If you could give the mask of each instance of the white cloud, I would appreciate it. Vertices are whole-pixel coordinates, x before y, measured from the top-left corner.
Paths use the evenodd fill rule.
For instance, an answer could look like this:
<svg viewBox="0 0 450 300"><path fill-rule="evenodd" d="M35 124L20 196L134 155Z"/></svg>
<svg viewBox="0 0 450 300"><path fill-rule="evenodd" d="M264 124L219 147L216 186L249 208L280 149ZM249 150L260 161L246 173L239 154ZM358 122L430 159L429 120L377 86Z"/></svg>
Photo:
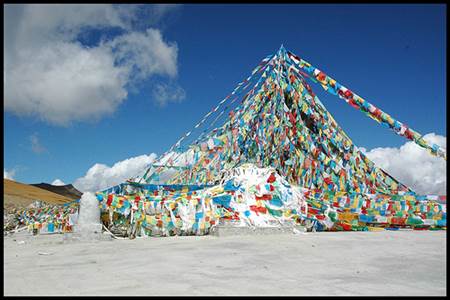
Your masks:
<svg viewBox="0 0 450 300"><path fill-rule="evenodd" d="M176 102L174 103L180 102L185 99L186 94L184 90L180 87L176 85L171 85L159 83L154 86L152 93L153 98L160 106L164 106L168 104L170 102Z"/></svg>
<svg viewBox="0 0 450 300"><path fill-rule="evenodd" d="M47 149L41 144L37 134L36 132L29 137L31 144L31 148L33 152L38 154L43 153L47 151Z"/></svg>
<svg viewBox="0 0 450 300"><path fill-rule="evenodd" d="M51 184L55 186L62 186L66 185L63 181L59 179L55 179Z"/></svg>
<svg viewBox="0 0 450 300"><path fill-rule="evenodd" d="M156 163L156 165L163 166L172 166L183 167L191 165L194 161L194 157L195 153L192 149L188 149L187 151L183 152L178 152L172 151L168 153L164 156L159 159ZM165 167L167 168L162 168L160 172L158 177L153 179L150 183L161 184L167 183L171 179L177 174L179 170L175 168Z"/></svg>
<svg viewBox="0 0 450 300"><path fill-rule="evenodd" d="M74 121L97 120L103 116L112 114L127 97L129 88L144 79L157 75L175 78L177 74L177 62L178 48L176 43L165 42L159 29L149 28L142 32L133 30L133 25L136 21L139 9L151 7L156 21L172 9L158 6L116 6L103 4L95 5L75 5L5 5L5 24L4 84L5 88L4 109L18 115L33 116L52 124L65 126ZM86 46L77 40L78 36L92 28L99 29L121 28L122 32L112 37L101 39L97 45Z"/></svg>
<svg viewBox="0 0 450 300"><path fill-rule="evenodd" d="M93 119L95 120L104 115L113 113L117 107L127 96L125 85L127 81L127 70L123 67L114 66L114 59L110 52L104 48L84 49L80 44L56 42L50 46L37 52L32 56L24 57L17 61L14 67L9 68L5 67L5 109L20 115L34 115L50 123L60 125L67 125L72 121Z"/></svg>
<svg viewBox="0 0 450 300"><path fill-rule="evenodd" d="M5 169L4 170L4 179L7 179L14 180L15 172L15 170L11 170L9 171Z"/></svg>
<svg viewBox="0 0 450 300"><path fill-rule="evenodd" d="M160 31L155 29L149 28L144 33L138 32L133 32L119 36L113 40L105 44L113 49L116 60L123 63L127 68L134 71L132 75L135 78L142 79L154 74L161 74L173 77L177 75L177 57L178 49L176 43L165 43Z"/></svg>
<svg viewBox="0 0 450 300"><path fill-rule="evenodd" d="M164 156L162 157L158 160L158 164L162 165L179 166L187 166L191 165L194 161L195 151L191 148L190 148L183 152L172 151L168 153Z"/></svg>
<svg viewBox="0 0 450 300"><path fill-rule="evenodd" d="M435 194L446 195L446 161L442 158L433 156L429 152L410 141L398 148L375 148L369 151L363 148L360 148L375 164L387 172L392 176L415 191L420 194ZM434 143L446 149L446 137L434 134L430 132L423 137L429 143Z"/></svg>
<svg viewBox="0 0 450 300"><path fill-rule="evenodd" d="M140 175L145 171L149 164L156 160L157 155L153 153L149 155L142 155L123 160L116 163L111 167L104 164L97 163L92 166L83 177L76 179L73 185L79 190L83 192L89 191L94 192L102 190L116 185L122 183L128 179L135 176Z"/></svg>

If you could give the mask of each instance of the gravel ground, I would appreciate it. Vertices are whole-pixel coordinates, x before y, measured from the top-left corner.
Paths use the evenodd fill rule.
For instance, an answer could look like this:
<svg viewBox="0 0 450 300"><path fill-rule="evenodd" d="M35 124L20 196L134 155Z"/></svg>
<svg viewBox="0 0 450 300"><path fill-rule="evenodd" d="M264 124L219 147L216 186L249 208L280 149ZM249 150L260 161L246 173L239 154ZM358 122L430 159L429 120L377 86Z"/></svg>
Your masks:
<svg viewBox="0 0 450 300"><path fill-rule="evenodd" d="M192 237L144 238L132 240L107 240L83 242L64 240L62 235L31 236L24 231L4 238L4 295L446 295L446 231L382 231L378 232L326 232L291 234L216 237L212 236Z"/></svg>

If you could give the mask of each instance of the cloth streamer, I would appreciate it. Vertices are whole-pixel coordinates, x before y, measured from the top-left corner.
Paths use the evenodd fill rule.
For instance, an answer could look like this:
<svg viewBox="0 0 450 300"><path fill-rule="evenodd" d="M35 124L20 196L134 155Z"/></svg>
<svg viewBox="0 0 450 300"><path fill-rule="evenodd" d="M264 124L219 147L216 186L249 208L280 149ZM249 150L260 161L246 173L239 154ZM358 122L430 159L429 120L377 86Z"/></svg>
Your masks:
<svg viewBox="0 0 450 300"><path fill-rule="evenodd" d="M144 171L143 175L97 193L97 199L101 208L103 222L111 232L121 231L128 236L160 236L193 234L197 235L206 234L221 222L231 222L237 226L252 226L263 227L302 224L313 230L376 230L383 228L446 229L446 195L419 195L377 166L359 150L317 97L308 81L312 81L384 126L426 149L433 155L446 159L446 150L436 145L429 145L419 133L362 98L321 71L282 46L278 52L263 59L247 78L238 84L231 94L226 97ZM70 225L44 226L56 220L67 220L79 204L75 203L62 207L48 207L40 211L35 208L20 212L20 221L34 230L44 227L56 231L70 231Z"/></svg>

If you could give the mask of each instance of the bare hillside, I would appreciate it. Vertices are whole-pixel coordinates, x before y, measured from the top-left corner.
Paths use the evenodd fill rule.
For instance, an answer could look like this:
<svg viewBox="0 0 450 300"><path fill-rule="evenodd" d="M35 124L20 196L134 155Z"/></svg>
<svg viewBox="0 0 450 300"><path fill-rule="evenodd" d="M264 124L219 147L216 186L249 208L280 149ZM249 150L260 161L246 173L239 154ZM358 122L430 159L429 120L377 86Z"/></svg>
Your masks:
<svg viewBox="0 0 450 300"><path fill-rule="evenodd" d="M73 199L48 191L44 189L10 180L8 179L4 179L4 208L21 207L25 207L37 200L52 204L61 204L73 201Z"/></svg>
<svg viewBox="0 0 450 300"><path fill-rule="evenodd" d="M67 197L74 200L80 199L82 193L79 191L71 184L64 185L60 186L56 186L51 184L45 183L41 183L37 184L29 184L32 186L47 190L54 193Z"/></svg>

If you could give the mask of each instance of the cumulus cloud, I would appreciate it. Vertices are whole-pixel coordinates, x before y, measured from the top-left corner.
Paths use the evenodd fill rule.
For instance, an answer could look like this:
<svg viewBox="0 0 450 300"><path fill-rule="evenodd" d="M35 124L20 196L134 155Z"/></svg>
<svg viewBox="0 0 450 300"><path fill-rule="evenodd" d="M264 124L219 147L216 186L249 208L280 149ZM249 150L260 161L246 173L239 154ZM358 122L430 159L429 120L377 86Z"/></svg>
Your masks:
<svg viewBox="0 0 450 300"><path fill-rule="evenodd" d="M156 159L157 155L153 153L149 155L142 155L123 160L116 163L111 167L104 164L97 163L92 166L83 177L77 179L74 183L75 188L83 192L89 191L94 192L108 188L121 183L135 176L143 173L149 165Z"/></svg>
<svg viewBox="0 0 450 300"><path fill-rule="evenodd" d="M412 189L419 194L435 194L446 195L446 161L439 157L434 156L424 149L410 141L398 148L385 147L387 148L375 148L369 151L363 148L360 148L376 165L386 171L395 178ZM430 132L423 137L430 144L434 143L446 149L446 137L434 134Z"/></svg>
<svg viewBox="0 0 450 300"><path fill-rule="evenodd" d="M184 152L180 152L172 151L161 157L154 163L159 166L166 166L185 167L190 165L193 163L195 154L193 150L191 149ZM178 169L174 168L166 167L167 168L162 168L160 172L157 177L154 177L151 183L158 184L165 183L174 177L178 173ZM151 169L151 173L156 169Z"/></svg>
<svg viewBox="0 0 450 300"><path fill-rule="evenodd" d="M4 179L7 179L14 180L15 172L15 170L9 170L9 171L5 169L4 170Z"/></svg>
<svg viewBox="0 0 450 300"><path fill-rule="evenodd" d="M133 78L143 79L153 74L164 74L173 77L177 75L177 64L176 64L178 49L176 43L165 43L160 31L155 29L149 28L144 33L138 32L132 32L119 36L113 40L105 44L113 49L116 60L121 62L129 69L135 69L132 74Z"/></svg>
<svg viewBox="0 0 450 300"><path fill-rule="evenodd" d="M166 42L158 29L152 27L142 31L134 30L140 10L150 8L156 20L174 8L162 6L118 6L102 4L98 5L47 5L5 5L5 24L4 84L5 88L4 109L18 115L33 116L52 124L65 126L74 121L97 120L103 116L112 114L127 97L129 88L152 76L166 77L172 80L177 76L177 64L178 48L175 42ZM109 30L116 28L120 29L119 34L101 36L99 43L88 45L81 42L77 37L93 28Z"/></svg>
<svg viewBox="0 0 450 300"><path fill-rule="evenodd" d="M32 55L18 59L14 67L5 67L5 110L10 111L19 115L36 116L43 120L56 125L68 125L71 121L96 120L104 115L111 114L126 97L127 70L123 67L114 66L114 58L106 48L84 49L81 45L73 43L55 42L50 47L42 49Z"/></svg>
<svg viewBox="0 0 450 300"><path fill-rule="evenodd" d="M33 152L38 154L46 152L47 150L41 143L37 134L36 132L29 137L31 145L31 148Z"/></svg>
<svg viewBox="0 0 450 300"><path fill-rule="evenodd" d="M173 151L169 152L163 156L162 156L157 160L157 164L161 165L178 166L179 166L183 167L191 165L194 161L195 155L194 149L190 148L183 152L175 151Z"/></svg>
<svg viewBox="0 0 450 300"><path fill-rule="evenodd" d="M55 186L62 186L66 185L63 181L59 179L55 179L51 184Z"/></svg>

